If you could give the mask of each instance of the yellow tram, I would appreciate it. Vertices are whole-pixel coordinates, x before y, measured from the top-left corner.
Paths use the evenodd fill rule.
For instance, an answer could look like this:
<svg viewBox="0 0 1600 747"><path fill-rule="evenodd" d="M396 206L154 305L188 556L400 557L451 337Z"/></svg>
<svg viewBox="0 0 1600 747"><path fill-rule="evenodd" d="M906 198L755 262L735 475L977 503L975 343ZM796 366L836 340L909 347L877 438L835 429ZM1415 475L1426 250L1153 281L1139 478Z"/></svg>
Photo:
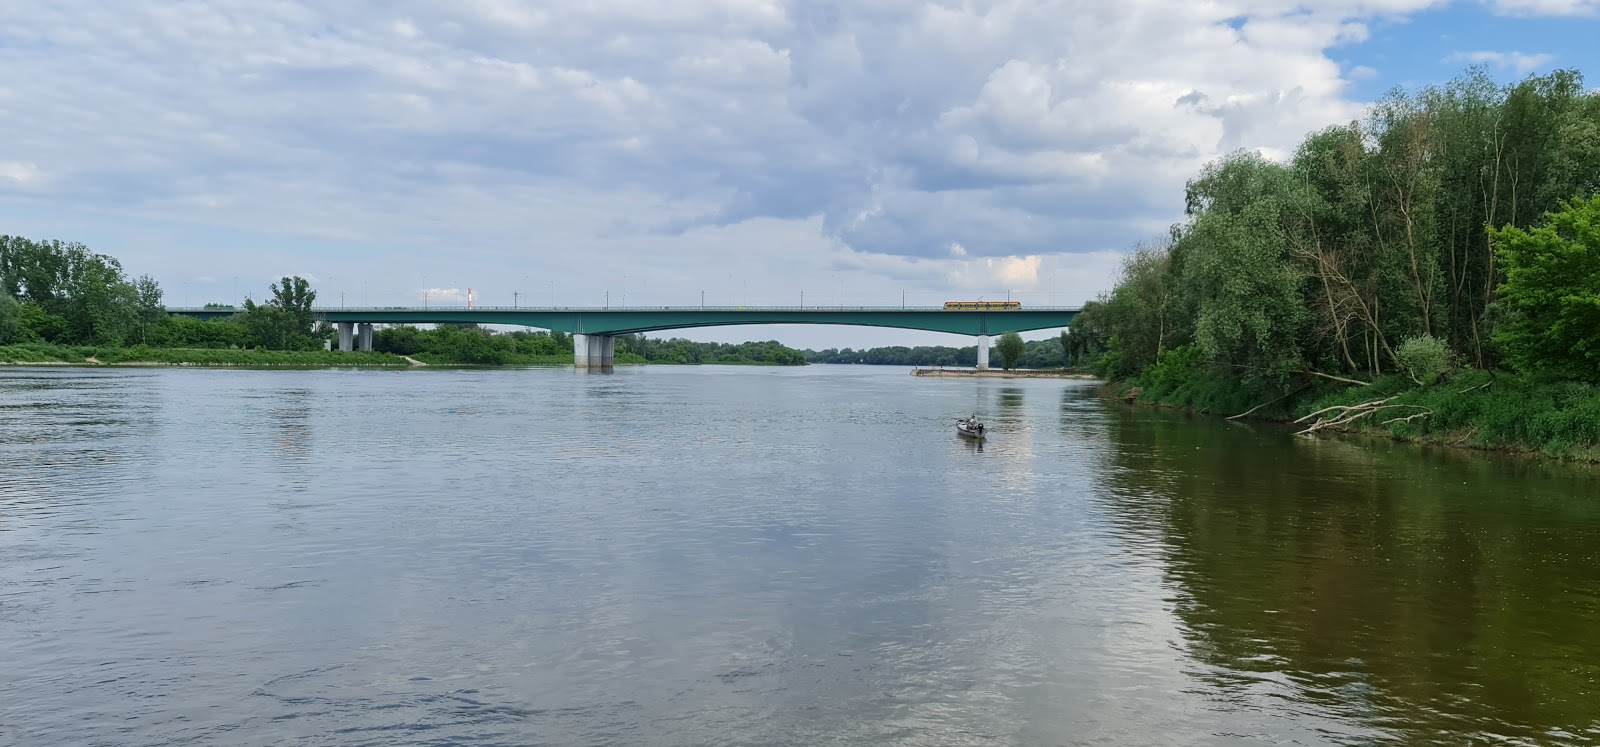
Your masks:
<svg viewBox="0 0 1600 747"><path fill-rule="evenodd" d="M1019 301L946 301L943 307L946 310L1015 310L1020 309L1021 305Z"/></svg>

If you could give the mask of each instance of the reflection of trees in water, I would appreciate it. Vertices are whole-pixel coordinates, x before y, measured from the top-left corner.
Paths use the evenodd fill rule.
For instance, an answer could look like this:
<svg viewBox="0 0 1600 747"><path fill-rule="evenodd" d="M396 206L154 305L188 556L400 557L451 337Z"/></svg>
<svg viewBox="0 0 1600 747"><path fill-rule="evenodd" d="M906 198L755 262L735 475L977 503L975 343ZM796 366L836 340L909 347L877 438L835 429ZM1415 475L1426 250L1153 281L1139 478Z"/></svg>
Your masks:
<svg viewBox="0 0 1600 747"><path fill-rule="evenodd" d="M1581 497L1595 493L1593 478L1537 476L1482 460L1462 461L1405 448L1366 447L1338 441L1286 440L1282 435L1148 411L1129 414L1112 425L1108 513L1126 541L1159 546L1189 655L1222 671L1203 675L1214 688L1238 694L1277 688L1317 712L1424 739L1483 732L1523 738L1547 738L1551 728L1583 733L1600 725L1600 619L1600 602L1593 590L1600 573L1600 504Z"/></svg>
<svg viewBox="0 0 1600 747"><path fill-rule="evenodd" d="M1023 389L1015 387L1007 387L999 390L998 395L998 408L1000 413L1009 418L1016 418L1023 404L1024 398Z"/></svg>
<svg viewBox="0 0 1600 747"><path fill-rule="evenodd" d="M281 460L281 466L286 468L289 485L294 490L305 490L310 477L308 470L311 463L313 448L312 443L313 437L311 421L315 394L310 388L294 388L279 391L273 394L274 404L267 412L271 425L274 452Z"/></svg>

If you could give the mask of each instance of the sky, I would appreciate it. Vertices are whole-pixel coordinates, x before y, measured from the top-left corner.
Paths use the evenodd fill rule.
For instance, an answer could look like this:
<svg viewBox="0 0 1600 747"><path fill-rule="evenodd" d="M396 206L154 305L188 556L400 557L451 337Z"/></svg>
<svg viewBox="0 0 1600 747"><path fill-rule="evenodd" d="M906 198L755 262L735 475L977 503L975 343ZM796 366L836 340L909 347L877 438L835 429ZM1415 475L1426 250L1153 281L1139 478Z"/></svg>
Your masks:
<svg viewBox="0 0 1600 747"><path fill-rule="evenodd" d="M160 281L172 305L236 301L288 273L308 277L328 305L462 304L470 287L478 305L699 305L912 305L1008 297L1028 305L1078 305L1113 285L1122 255L1181 219L1184 183L1208 161L1241 148L1284 159L1307 132L1354 119L1386 90L1439 84L1478 64L1502 81L1573 67L1600 84L1600 0L1332 0L1303 4L1242 0L848 0L590 0L580 3L503 0L187 0L53 1L0 3L0 234L78 241ZM970 343L956 336L869 328L754 327L684 331L693 340L775 339L803 347Z"/></svg>

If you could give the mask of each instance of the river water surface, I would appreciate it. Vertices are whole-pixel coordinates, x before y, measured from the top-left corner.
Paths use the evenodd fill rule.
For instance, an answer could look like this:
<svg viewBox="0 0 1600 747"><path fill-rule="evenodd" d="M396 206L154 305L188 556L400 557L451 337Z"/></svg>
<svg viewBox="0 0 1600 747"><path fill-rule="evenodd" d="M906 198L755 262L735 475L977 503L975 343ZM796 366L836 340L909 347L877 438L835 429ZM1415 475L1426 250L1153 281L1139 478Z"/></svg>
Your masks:
<svg viewBox="0 0 1600 747"><path fill-rule="evenodd" d="M814 366L798 369L656 366L585 376L569 369L326 371L12 369L0 371L0 745L861 745L1600 744L1600 478L1593 472L1388 445L1294 438L1286 430L1128 408L1096 399L1081 381L915 379L900 368ZM982 449L955 436L953 418L977 412L994 435Z"/></svg>

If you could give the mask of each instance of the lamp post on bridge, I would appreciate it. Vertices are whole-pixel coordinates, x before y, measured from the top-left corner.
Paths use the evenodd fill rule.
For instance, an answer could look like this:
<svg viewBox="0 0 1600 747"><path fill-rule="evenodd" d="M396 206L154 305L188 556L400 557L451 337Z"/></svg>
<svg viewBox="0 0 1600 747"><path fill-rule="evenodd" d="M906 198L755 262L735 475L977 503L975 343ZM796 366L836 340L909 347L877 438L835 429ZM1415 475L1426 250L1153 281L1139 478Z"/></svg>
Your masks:
<svg viewBox="0 0 1600 747"><path fill-rule="evenodd" d="M520 292L514 291L513 295L514 297L513 310L517 309L518 305L518 297L520 296Z"/></svg>

